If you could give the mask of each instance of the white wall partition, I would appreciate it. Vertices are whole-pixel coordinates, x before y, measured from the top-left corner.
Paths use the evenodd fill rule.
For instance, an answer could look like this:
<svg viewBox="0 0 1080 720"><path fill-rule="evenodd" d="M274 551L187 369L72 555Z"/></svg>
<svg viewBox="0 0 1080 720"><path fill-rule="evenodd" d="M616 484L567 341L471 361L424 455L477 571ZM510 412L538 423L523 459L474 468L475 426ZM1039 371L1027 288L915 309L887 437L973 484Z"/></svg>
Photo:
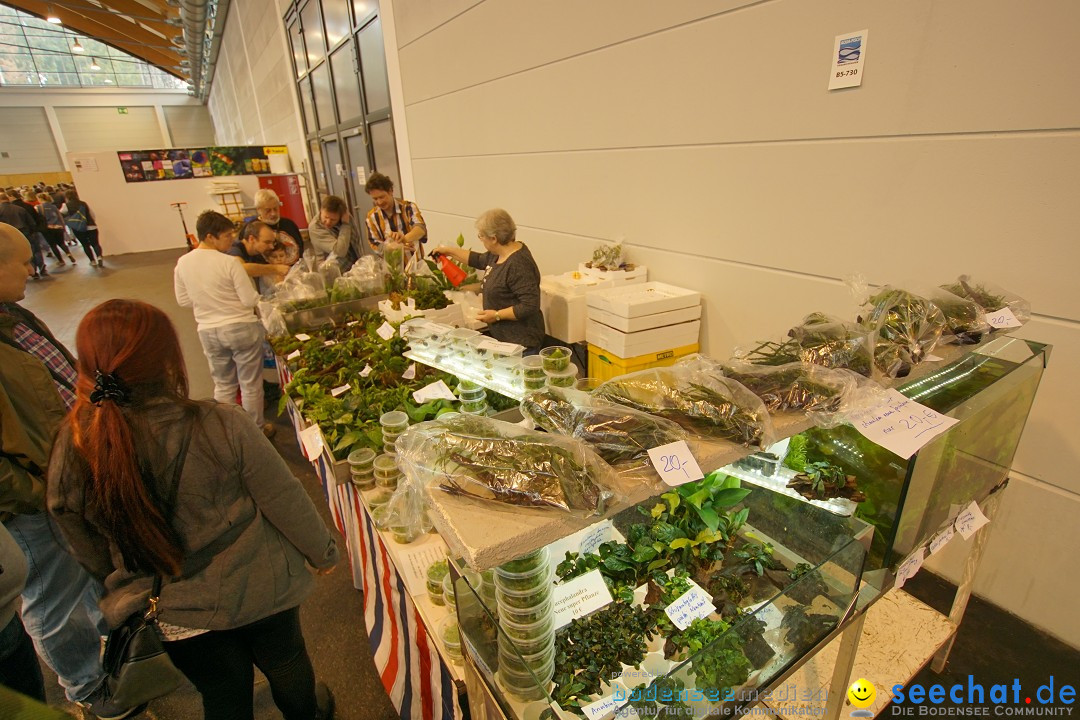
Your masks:
<svg viewBox="0 0 1080 720"><path fill-rule="evenodd" d="M1015 465L1012 484L978 579L976 592L1076 646L1080 644L1080 624L1070 607L1054 598L1080 592L1080 579L1058 568L1058 551L1078 544L1080 425L1080 299L1073 276L1079 264L1080 95L1075 92L1080 56L1080 5L1064 0L1041 2L1036 13L1025 3L833 0L689 0L668 4L631 0L533 2L529 0L382 0L394 8L398 60L415 192L436 241L471 232L473 218L487 207L507 208L546 274L571 269L601 241L623 240L633 260L648 264L653 277L705 293L705 351L724 357L737 345L781 333L809 310L853 312L843 277L861 271L870 282L944 281L964 272L988 278L1030 298L1038 316L1021 333L1056 345ZM829 93L827 87L834 36L870 29L863 86Z"/></svg>

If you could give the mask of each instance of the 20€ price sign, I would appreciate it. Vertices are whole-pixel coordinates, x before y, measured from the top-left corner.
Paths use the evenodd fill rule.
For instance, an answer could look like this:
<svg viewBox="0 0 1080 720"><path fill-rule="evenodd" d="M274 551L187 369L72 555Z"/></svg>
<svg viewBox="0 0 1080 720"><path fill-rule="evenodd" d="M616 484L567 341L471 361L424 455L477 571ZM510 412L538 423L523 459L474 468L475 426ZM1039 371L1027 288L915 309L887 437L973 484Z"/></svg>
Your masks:
<svg viewBox="0 0 1080 720"><path fill-rule="evenodd" d="M666 484L676 486L704 478L704 476L685 441L678 441L647 450L654 468Z"/></svg>

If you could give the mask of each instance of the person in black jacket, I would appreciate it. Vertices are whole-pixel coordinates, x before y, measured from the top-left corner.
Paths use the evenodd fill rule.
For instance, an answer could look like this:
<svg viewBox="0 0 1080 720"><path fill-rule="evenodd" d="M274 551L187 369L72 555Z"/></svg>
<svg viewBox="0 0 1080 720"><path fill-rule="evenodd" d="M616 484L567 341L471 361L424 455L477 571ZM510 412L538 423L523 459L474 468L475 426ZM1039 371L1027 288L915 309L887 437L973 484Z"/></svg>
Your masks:
<svg viewBox="0 0 1080 720"><path fill-rule="evenodd" d="M65 204L60 209L65 218L66 223L72 230L88 258L91 265L101 267L103 263L97 225L88 204L80 200L76 190L65 190Z"/></svg>
<svg viewBox="0 0 1080 720"><path fill-rule="evenodd" d="M37 231L38 219L31 207L28 211L17 194L13 192L0 192L0 222L6 223L16 228L27 240L31 247L33 271L31 277L35 279L48 275L41 248L37 238Z"/></svg>

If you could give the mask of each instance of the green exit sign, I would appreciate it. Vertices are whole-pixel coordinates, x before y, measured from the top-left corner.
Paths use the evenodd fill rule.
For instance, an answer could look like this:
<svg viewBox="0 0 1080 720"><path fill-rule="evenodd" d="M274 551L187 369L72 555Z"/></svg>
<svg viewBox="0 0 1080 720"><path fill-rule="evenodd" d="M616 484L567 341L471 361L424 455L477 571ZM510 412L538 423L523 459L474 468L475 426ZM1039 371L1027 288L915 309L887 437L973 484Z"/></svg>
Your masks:
<svg viewBox="0 0 1080 720"><path fill-rule="evenodd" d="M117 111L119 115L124 115L128 114L128 108L126 107L117 107Z"/></svg>

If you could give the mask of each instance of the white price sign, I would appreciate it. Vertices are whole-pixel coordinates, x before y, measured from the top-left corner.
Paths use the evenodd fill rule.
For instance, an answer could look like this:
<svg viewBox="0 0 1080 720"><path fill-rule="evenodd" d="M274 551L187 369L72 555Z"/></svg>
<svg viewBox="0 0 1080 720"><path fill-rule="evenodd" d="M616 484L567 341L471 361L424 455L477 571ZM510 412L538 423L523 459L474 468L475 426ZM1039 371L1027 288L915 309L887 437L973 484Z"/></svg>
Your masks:
<svg viewBox="0 0 1080 720"><path fill-rule="evenodd" d="M705 477L685 441L678 441L647 450L654 468L660 475L663 481L669 485L676 486Z"/></svg>
<svg viewBox="0 0 1080 720"><path fill-rule="evenodd" d="M599 569L597 569L573 579L555 586L553 593L553 611L555 628L560 628L570 623L573 619L580 618L604 607L612 602L612 597Z"/></svg>
<svg viewBox="0 0 1080 720"><path fill-rule="evenodd" d="M431 400L440 399L457 400L457 398L444 381L439 380L411 393L415 403L422 404Z"/></svg>
<svg viewBox="0 0 1080 720"><path fill-rule="evenodd" d="M916 575L923 565L925 557L925 552L924 548L920 547L902 563L898 569L894 583L894 588L902 588L907 580Z"/></svg>
<svg viewBox="0 0 1080 720"><path fill-rule="evenodd" d="M402 373L402 378L408 380L415 379L416 375L416 363L411 363L407 369Z"/></svg>
<svg viewBox="0 0 1080 720"><path fill-rule="evenodd" d="M989 519L984 516L976 501L972 501L968 507L959 514L954 524L956 531L960 533L965 540L970 539L980 528L989 523Z"/></svg>
<svg viewBox="0 0 1080 720"><path fill-rule="evenodd" d="M299 333L294 336L297 340L303 342L308 342L311 338L310 336L304 333Z"/></svg>
<svg viewBox="0 0 1080 720"><path fill-rule="evenodd" d="M344 385L331 389L331 394L333 397L337 397L348 391L350 388L350 384L344 384Z"/></svg>
<svg viewBox="0 0 1080 720"><path fill-rule="evenodd" d="M337 341L333 340L328 340L323 343L325 347L333 346L337 344Z"/></svg>
<svg viewBox="0 0 1080 720"><path fill-rule="evenodd" d="M312 425L300 433L300 437L302 445L308 460L313 461L320 456L323 448L323 442L321 432L318 425Z"/></svg>
<svg viewBox="0 0 1080 720"><path fill-rule="evenodd" d="M951 541L955 534L954 527L951 525L934 537L929 546L929 554L932 556L939 552Z"/></svg>
<svg viewBox="0 0 1080 720"><path fill-rule="evenodd" d="M301 355L301 351L299 350L295 350L286 357L286 360L292 360L300 357Z"/></svg>
<svg viewBox="0 0 1080 720"><path fill-rule="evenodd" d="M986 313L985 318L988 324L997 329L1003 329L1021 327L1022 323L1017 318L1011 309L1007 306L999 310L992 312Z"/></svg>
<svg viewBox="0 0 1080 720"><path fill-rule="evenodd" d="M367 363L364 368L360 371L359 376L362 378L366 378L371 374L372 370L371 366Z"/></svg>
<svg viewBox="0 0 1080 720"><path fill-rule="evenodd" d="M886 400L880 404L848 414L848 421L865 437L905 459L909 458L936 436L946 431L959 422L905 397L895 389L888 389L886 393Z"/></svg>
<svg viewBox="0 0 1080 720"><path fill-rule="evenodd" d="M709 617L715 610L711 595L695 584L690 589L665 608L665 612L674 625L684 631L695 620Z"/></svg>
<svg viewBox="0 0 1080 720"><path fill-rule="evenodd" d="M384 340L388 341L395 335L395 331L394 327L385 321L375 332Z"/></svg>
<svg viewBox="0 0 1080 720"><path fill-rule="evenodd" d="M828 89L832 90L860 86L863 78L868 34L868 29L857 32L843 34L835 37Z"/></svg>

